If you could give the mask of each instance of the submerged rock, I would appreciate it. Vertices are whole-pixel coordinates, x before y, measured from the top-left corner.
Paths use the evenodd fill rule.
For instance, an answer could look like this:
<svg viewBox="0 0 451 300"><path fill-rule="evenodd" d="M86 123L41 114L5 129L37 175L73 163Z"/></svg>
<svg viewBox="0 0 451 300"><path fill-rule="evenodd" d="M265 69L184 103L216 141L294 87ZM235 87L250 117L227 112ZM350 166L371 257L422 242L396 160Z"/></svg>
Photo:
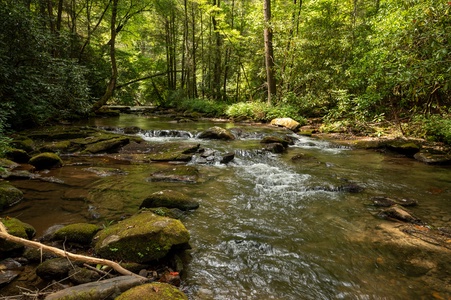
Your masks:
<svg viewBox="0 0 451 300"><path fill-rule="evenodd" d="M38 170L55 168L60 167L62 166L63 162L59 156L57 154L49 152L45 152L34 156L29 160L29 164L33 165Z"/></svg>
<svg viewBox="0 0 451 300"><path fill-rule="evenodd" d="M160 207L173 208L177 208L181 210L187 210L196 209L199 207L199 203L193 200L189 197L182 193L176 191L170 190L163 190L158 192L154 193L144 200L140 206L140 208L153 208Z"/></svg>
<svg viewBox="0 0 451 300"><path fill-rule="evenodd" d="M55 240L63 240L69 242L83 244L91 244L92 240L95 235L101 228L97 225L85 223L78 223L74 224L70 224L59 229L54 233L53 238Z"/></svg>
<svg viewBox="0 0 451 300"><path fill-rule="evenodd" d="M414 155L414 158L417 160L427 164L451 164L451 154L447 152L431 149L424 149Z"/></svg>
<svg viewBox="0 0 451 300"><path fill-rule="evenodd" d="M159 216L147 211L143 211L136 215L119 223L106 228L99 232L95 248L97 254L104 258L120 261L143 263L153 261L165 257L174 246L188 244L190 237L189 233L183 224L178 220Z"/></svg>
<svg viewBox="0 0 451 300"><path fill-rule="evenodd" d="M230 140L234 140L235 136L229 130L222 128L218 126L214 126L206 130L198 135L198 138L203 139L211 139Z"/></svg>
<svg viewBox="0 0 451 300"><path fill-rule="evenodd" d="M182 161L186 162L191 160L194 153L197 152L200 146L199 144L185 143L160 143L156 144L145 144L144 152L148 153L145 157L153 161Z"/></svg>
<svg viewBox="0 0 451 300"><path fill-rule="evenodd" d="M105 152L109 153L116 152L122 147L126 145L130 142L130 139L126 137L116 137L118 138L107 139L109 140L104 140L91 144L87 145L84 151L85 152L91 153L93 154Z"/></svg>
<svg viewBox="0 0 451 300"><path fill-rule="evenodd" d="M198 169L192 166L175 166L169 168L152 173L148 179L148 181L155 182L175 182L196 183L199 177L199 173Z"/></svg>
<svg viewBox="0 0 451 300"><path fill-rule="evenodd" d="M270 125L272 125L286 128L291 130L294 131L300 127L301 126L300 123L290 118L277 118L272 120L271 119Z"/></svg>
<svg viewBox="0 0 451 300"><path fill-rule="evenodd" d="M174 286L170 284L166 283L159 283L156 282L147 284L135 287L125 292L114 300L188 300L188 297L184 293Z"/></svg>
<svg viewBox="0 0 451 300"><path fill-rule="evenodd" d="M403 208L399 205L395 204L396 205L393 205L388 208L384 209L377 214L379 218L387 219L396 220L409 223L420 224L422 223L421 220L414 216L409 212L405 209Z"/></svg>
<svg viewBox="0 0 451 300"><path fill-rule="evenodd" d="M146 282L145 279L134 276L121 276L96 282L92 282L71 287L46 296L45 300L73 300L88 299L92 300L97 299L106 299L111 300L116 299L117 296L133 287L141 285Z"/></svg>
<svg viewBox="0 0 451 300"><path fill-rule="evenodd" d="M15 204L19 202L23 199L23 192L15 187L5 182L0 182L0 211Z"/></svg>
<svg viewBox="0 0 451 300"><path fill-rule="evenodd" d="M396 204L407 207L408 206L415 206L419 203L414 199L406 198L392 198L384 196L375 196L370 199L375 206L384 207L388 207Z"/></svg>

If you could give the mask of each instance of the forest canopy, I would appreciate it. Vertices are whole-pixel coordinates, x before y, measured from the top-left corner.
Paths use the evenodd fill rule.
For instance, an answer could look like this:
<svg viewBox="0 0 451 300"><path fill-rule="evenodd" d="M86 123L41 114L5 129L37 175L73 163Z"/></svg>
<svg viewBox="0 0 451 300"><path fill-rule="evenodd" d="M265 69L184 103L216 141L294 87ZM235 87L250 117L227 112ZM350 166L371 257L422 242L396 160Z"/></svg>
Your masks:
<svg viewBox="0 0 451 300"><path fill-rule="evenodd" d="M411 134L451 143L451 17L451 2L440 0L295 0L289 1L219 0L0 0L0 132L45 124L57 120L84 117L103 104L152 105L177 107L188 111L197 110L207 114L250 118L263 121L280 116L288 116L298 120L311 117L322 118L329 130L369 131L369 124L392 124L405 135ZM270 42L271 53L265 46Z"/></svg>

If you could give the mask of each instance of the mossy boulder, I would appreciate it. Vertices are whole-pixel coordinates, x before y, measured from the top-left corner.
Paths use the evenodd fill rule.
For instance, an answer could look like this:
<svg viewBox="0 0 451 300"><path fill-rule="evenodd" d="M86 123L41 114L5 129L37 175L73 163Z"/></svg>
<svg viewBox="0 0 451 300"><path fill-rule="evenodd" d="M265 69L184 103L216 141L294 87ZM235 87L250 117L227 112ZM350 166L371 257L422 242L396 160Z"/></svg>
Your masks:
<svg viewBox="0 0 451 300"><path fill-rule="evenodd" d="M130 289L115 299L116 300L188 300L188 297L181 291L176 287L170 284L164 283L153 282L135 287Z"/></svg>
<svg viewBox="0 0 451 300"><path fill-rule="evenodd" d="M158 207L175 208L186 211L187 210L197 209L199 207L199 203L193 200L189 197L183 193L172 190L164 190L151 194L148 198L144 199L140 207L141 208L154 208Z"/></svg>
<svg viewBox="0 0 451 300"><path fill-rule="evenodd" d="M19 220L15 218L4 218L0 219L5 226L9 234L22 238L26 239L30 239L34 236L36 232L34 228L30 225ZM22 247L24 246L14 243L1 239L0 240L0 252L8 252L24 248Z"/></svg>
<svg viewBox="0 0 451 300"><path fill-rule="evenodd" d="M63 240L74 243L83 244L90 244L92 240L95 235L101 228L97 225L85 223L75 223L77 224L72 224L65 226L54 233L53 238L55 240Z"/></svg>
<svg viewBox="0 0 451 300"><path fill-rule="evenodd" d="M29 160L29 164L33 165L37 169L39 170L44 169L48 169L60 167L62 166L63 162L59 156L57 154L49 152L45 152L34 156Z"/></svg>
<svg viewBox="0 0 451 300"><path fill-rule="evenodd" d="M0 211L7 207L11 206L16 203L20 202L23 198L23 192L15 187L5 182L0 182Z"/></svg>
<svg viewBox="0 0 451 300"><path fill-rule="evenodd" d="M230 140L234 140L235 138L234 134L233 133L226 129L222 128L218 126L214 126L202 132L198 135L198 138L203 139L209 139Z"/></svg>
<svg viewBox="0 0 451 300"><path fill-rule="evenodd" d="M197 168L192 166L171 166L171 167L161 170L152 173L148 179L148 181L155 182L176 182L195 183L199 180L199 172Z"/></svg>
<svg viewBox="0 0 451 300"><path fill-rule="evenodd" d="M25 163L29 161L30 157L28 153L25 150L16 148L7 148L5 152L5 157L8 159L17 163Z"/></svg>
<svg viewBox="0 0 451 300"><path fill-rule="evenodd" d="M98 233L96 240L95 250L98 255L104 258L120 261L143 263L153 261L165 257L174 246L187 244L190 238L189 233L183 224L178 220L160 216L147 211L143 211L136 215L119 223L106 228Z"/></svg>
<svg viewBox="0 0 451 300"><path fill-rule="evenodd" d="M14 137L12 143L11 141L11 146L18 149L21 149L29 153L35 150L35 145L34 141L30 138L26 136L19 135Z"/></svg>
<svg viewBox="0 0 451 300"><path fill-rule="evenodd" d="M105 152L109 153L116 152L122 147L126 145L130 142L130 139L126 137L116 137L118 138L107 139L109 140L100 141L96 143L88 145L85 149L84 152L92 153L93 154Z"/></svg>

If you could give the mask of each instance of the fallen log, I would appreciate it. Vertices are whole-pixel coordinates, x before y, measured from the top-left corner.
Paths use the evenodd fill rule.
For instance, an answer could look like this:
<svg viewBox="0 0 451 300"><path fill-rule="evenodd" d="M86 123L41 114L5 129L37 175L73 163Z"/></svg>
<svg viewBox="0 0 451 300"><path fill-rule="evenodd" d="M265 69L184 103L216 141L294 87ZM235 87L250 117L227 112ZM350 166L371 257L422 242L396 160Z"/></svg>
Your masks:
<svg viewBox="0 0 451 300"><path fill-rule="evenodd" d="M5 239L5 240L41 250L52 253L58 256L67 258L71 260L84 262L90 264L98 264L110 267L119 273L123 275L127 275L136 277L144 280L148 280L147 278L134 273L124 268L117 263L113 261L109 260L71 253L61 249L43 244L39 242L29 240L22 238L9 234L5 226L1 220L0 222L0 238Z"/></svg>

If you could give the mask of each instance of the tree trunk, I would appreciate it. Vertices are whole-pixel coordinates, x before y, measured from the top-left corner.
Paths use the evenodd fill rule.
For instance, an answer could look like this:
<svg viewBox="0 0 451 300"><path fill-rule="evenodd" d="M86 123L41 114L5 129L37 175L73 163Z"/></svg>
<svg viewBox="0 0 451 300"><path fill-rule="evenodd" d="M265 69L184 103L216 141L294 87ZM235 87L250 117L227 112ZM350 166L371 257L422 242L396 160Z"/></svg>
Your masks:
<svg viewBox="0 0 451 300"><path fill-rule="evenodd" d="M110 29L111 33L111 37L109 43L110 49L111 71L111 76L105 92L103 96L93 105L92 110L96 111L106 104L109 99L113 96L114 91L116 87L118 72L117 67L115 45L117 32L116 28L116 24L118 3L119 0L113 0L112 5L112 11Z"/></svg>
<svg viewBox="0 0 451 300"><path fill-rule="evenodd" d="M270 22L271 22L271 0L264 0L264 15L265 25L264 32L265 54L265 62L267 78L267 82L268 96L267 100L268 104L272 104L272 100L276 95L276 86L275 69L274 71L275 64L273 46L272 40L273 36L272 30Z"/></svg>

